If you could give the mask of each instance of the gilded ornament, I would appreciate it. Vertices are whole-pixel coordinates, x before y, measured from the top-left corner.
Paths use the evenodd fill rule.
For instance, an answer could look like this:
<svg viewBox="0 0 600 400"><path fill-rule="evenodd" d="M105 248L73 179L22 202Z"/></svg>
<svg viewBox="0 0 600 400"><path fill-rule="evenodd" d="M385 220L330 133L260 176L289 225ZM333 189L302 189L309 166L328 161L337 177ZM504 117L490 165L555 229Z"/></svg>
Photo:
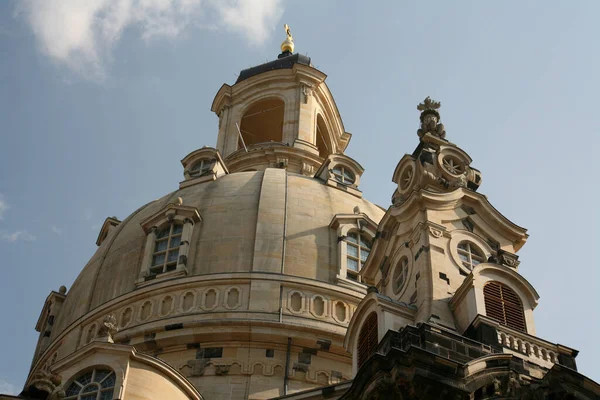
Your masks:
<svg viewBox="0 0 600 400"><path fill-rule="evenodd" d="M292 34L289 25L285 24L284 27L287 36L285 40L283 41L281 45L281 49L282 53L287 53L285 52L293 53L294 49L294 44Z"/></svg>

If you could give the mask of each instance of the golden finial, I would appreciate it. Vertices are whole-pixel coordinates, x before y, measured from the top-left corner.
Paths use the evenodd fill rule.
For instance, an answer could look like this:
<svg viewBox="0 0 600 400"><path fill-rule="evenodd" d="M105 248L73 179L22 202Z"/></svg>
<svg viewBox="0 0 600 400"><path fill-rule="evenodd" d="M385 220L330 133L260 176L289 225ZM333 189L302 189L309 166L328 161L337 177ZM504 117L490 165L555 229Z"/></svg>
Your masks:
<svg viewBox="0 0 600 400"><path fill-rule="evenodd" d="M289 25L285 24L284 27L287 36L285 40L282 42L281 46L281 50L283 53L288 52L293 53L294 49L294 44L293 39Z"/></svg>

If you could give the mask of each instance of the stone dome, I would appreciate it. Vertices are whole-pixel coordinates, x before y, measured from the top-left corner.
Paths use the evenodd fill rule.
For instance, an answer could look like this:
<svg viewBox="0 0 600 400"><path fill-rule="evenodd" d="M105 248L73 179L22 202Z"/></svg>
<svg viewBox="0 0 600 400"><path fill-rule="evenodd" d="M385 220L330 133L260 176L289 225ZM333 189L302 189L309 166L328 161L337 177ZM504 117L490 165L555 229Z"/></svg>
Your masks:
<svg viewBox="0 0 600 400"><path fill-rule="evenodd" d="M287 223L285 260L283 267L286 274L334 284L339 268L337 249L337 232L328 226L335 214L352 214L356 206L374 221L379 221L385 211L370 202L324 184L316 179L279 170L237 173L224 176L214 181L183 188L141 207L123 221L103 242L70 288L53 332L55 336L87 312L121 296L136 290L136 281L140 272L146 235L140 223L181 196L184 205L197 208L203 220L192 234L188 265L188 276L228 273L232 274L264 270L261 265L255 265L255 249L278 244L258 243L265 238L257 238L257 232L263 224L279 224L285 221L266 221L259 217L260 207L264 204L276 205L287 196Z"/></svg>
<svg viewBox="0 0 600 400"><path fill-rule="evenodd" d="M253 392L249 398L267 398L351 378L351 359L343 347L343 338L353 313L366 291L366 285L347 279L341 270L343 234L352 229L364 231L374 240L377 222L383 217L384 210L343 187L337 187L316 176L303 176L278 167L263 170L223 174L215 179L188 185L143 206L121 222L114 217L107 232L99 238L99 247L67 293L53 293L43 314L55 315L48 338L43 338L36 352L34 370L75 353L94 342L106 340L106 332L115 329L110 339L161 359L187 378L205 398L226 399L239 397L218 394L220 390ZM145 227L157 215L172 215L179 210L193 210L198 216L190 232L185 273L171 276L169 272L155 276L147 274L147 253L154 248L154 233ZM281 390L284 379L290 389ZM237 375L239 381L228 380Z"/></svg>
<svg viewBox="0 0 600 400"><path fill-rule="evenodd" d="M325 81L326 75L304 62L290 62L286 68L260 68L233 86L222 85L211 106L219 120L216 148L206 147L193 151L181 160L184 179L177 190L145 205L120 222L116 217L107 218L97 239L98 248L67 293L53 291L47 299L36 327L40 334L27 387L31 386L31 376L50 367L68 377L107 360L91 357L85 367L71 361L107 342L117 349L149 354L148 362L168 365L172 378L191 385L207 400L264 399L348 380L352 375L352 359L343 346L344 335L354 312L367 291L358 272L367 259L385 210L364 199L359 187L363 166L343 153L352 137L344 128L341 117ZM121 369L113 358L113 368Z"/></svg>

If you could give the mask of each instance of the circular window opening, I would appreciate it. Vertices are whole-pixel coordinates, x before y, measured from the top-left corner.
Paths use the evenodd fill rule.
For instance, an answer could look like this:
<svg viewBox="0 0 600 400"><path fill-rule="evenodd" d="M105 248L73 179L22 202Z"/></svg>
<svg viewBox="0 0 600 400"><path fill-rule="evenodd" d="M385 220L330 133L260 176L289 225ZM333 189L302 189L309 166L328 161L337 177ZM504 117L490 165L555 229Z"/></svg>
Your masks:
<svg viewBox="0 0 600 400"><path fill-rule="evenodd" d="M399 294L399 292L403 289L405 285L408 280L408 258L403 256L398 263L394 272L393 279L393 290L395 294Z"/></svg>
<svg viewBox="0 0 600 400"><path fill-rule="evenodd" d="M193 166L190 170L190 176L193 177L198 177L206 175L208 172L212 170L215 164L216 160L214 159L203 159L194 164Z"/></svg>
<svg viewBox="0 0 600 400"><path fill-rule="evenodd" d="M332 171L335 180L341 183L346 185L353 184L355 181L355 176L353 172L344 166L339 165L335 167L334 167Z"/></svg>
<svg viewBox="0 0 600 400"><path fill-rule="evenodd" d="M472 243L467 241L461 241L457 247L457 251L463 265L470 270L479 264L485 262L485 257L483 251L476 246Z"/></svg>
<svg viewBox="0 0 600 400"><path fill-rule="evenodd" d="M445 170L449 173L453 175L459 175L464 173L464 167L462 163L458 158L451 155L446 155L442 160L442 164Z"/></svg>
<svg viewBox="0 0 600 400"><path fill-rule="evenodd" d="M400 190L404 190L408 188L412 180L414 173L412 164L411 166L406 167L402 173L400 179Z"/></svg>

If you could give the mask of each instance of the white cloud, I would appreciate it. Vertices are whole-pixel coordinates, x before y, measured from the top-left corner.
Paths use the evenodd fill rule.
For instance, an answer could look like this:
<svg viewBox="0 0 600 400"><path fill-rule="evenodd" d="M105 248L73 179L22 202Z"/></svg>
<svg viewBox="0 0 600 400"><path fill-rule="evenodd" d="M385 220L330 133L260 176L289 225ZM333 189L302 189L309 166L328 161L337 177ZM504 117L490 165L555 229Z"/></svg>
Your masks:
<svg viewBox="0 0 600 400"><path fill-rule="evenodd" d="M9 207L5 200L3 195L1 193L0 196L0 220L3 220L4 213L9 209Z"/></svg>
<svg viewBox="0 0 600 400"><path fill-rule="evenodd" d="M246 0L224 1L215 0L215 5L220 16L220 22L229 30L245 35L251 44L260 44L267 40L269 32L273 26L281 17L283 11L279 0Z"/></svg>
<svg viewBox="0 0 600 400"><path fill-rule="evenodd" d="M35 241L37 238L25 230L18 230L12 233L4 231L0 231L0 239L9 242L13 243L19 241L19 240L24 241Z"/></svg>
<svg viewBox="0 0 600 400"><path fill-rule="evenodd" d="M51 225L51 230L58 235L61 235L62 234L62 230L57 227L53 225L52 227Z"/></svg>
<svg viewBox="0 0 600 400"><path fill-rule="evenodd" d="M249 43L256 45L265 42L269 32L278 21L282 14L281 0L67 0L23 0L18 3L16 14L25 16L35 35L41 50L52 59L89 78L102 79L105 75L105 67L111 60L112 51L127 28L132 27L138 28L142 39L148 41L157 37L176 38L191 24L210 29L223 29L243 35Z"/></svg>
<svg viewBox="0 0 600 400"><path fill-rule="evenodd" d="M0 394L15 395L19 394L18 393L16 386L2 379L0 379Z"/></svg>

